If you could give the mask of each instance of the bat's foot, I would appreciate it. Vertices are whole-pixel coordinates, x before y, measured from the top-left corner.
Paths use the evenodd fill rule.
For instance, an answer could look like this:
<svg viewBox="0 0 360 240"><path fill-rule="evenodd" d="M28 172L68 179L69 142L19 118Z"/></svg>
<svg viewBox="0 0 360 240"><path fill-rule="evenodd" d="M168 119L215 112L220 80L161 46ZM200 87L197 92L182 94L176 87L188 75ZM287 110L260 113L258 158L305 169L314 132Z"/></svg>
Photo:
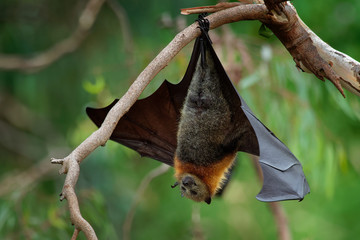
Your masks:
<svg viewBox="0 0 360 240"><path fill-rule="evenodd" d="M200 15L199 13L198 19L195 21L197 21L199 25L198 29L199 27L201 31L203 36L207 36L206 37L209 41L211 44L212 42L208 34L209 28L210 30L210 24L209 20L205 18L207 15L207 13L201 13Z"/></svg>

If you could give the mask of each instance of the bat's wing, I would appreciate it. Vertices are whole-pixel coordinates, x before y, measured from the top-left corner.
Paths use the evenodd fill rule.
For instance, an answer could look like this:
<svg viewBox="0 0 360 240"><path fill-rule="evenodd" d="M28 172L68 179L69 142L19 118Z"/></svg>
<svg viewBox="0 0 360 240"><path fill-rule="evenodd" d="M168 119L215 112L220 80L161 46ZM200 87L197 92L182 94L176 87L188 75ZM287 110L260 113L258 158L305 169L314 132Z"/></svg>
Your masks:
<svg viewBox="0 0 360 240"><path fill-rule="evenodd" d="M212 56L217 73L221 83L222 91L226 99L229 103L233 117L231 129L228 137L229 141L225 145L231 146L235 145L238 151L247 152L259 156L259 160L262 170L264 178L263 182L263 186L260 192L257 196L257 199L265 202L287 200L295 199L302 200L306 194L310 191L309 186L304 175L301 163L296 158L291 152L261 121L257 119L233 86L209 41L204 38L205 44Z"/></svg>
<svg viewBox="0 0 360 240"><path fill-rule="evenodd" d="M187 70L181 82L176 85L172 84L165 80L159 88L151 96L137 101L123 117L119 121L110 138L111 139L137 151L142 156L150 157L172 166L173 164L173 159L177 143L177 136L178 122L180 118L180 111L195 69L196 63L200 53L198 39L195 44L193 53ZM87 114L96 125L100 127L111 108L115 105L118 100L114 100L109 106L100 109L88 108L86 110Z"/></svg>
<svg viewBox="0 0 360 240"><path fill-rule="evenodd" d="M254 115L246 104L244 100L240 97L242 104L242 108L247 118L250 122L255 132L258 141L259 149L259 161L262 169L264 180L263 188L257 196L257 199L263 201L276 201L296 199L301 200L310 192L310 189L302 169L302 165L287 147L259 120Z"/></svg>

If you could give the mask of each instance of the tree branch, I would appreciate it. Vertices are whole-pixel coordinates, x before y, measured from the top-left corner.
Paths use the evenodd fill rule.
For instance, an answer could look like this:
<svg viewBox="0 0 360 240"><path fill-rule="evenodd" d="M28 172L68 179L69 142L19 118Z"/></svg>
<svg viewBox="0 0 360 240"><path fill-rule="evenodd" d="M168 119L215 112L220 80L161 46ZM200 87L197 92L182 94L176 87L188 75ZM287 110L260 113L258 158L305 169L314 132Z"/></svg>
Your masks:
<svg viewBox="0 0 360 240"><path fill-rule="evenodd" d="M192 209L192 214L191 218L192 224L192 230L191 228L192 234L192 240L205 240L205 236L201 224L200 206L198 203L194 203Z"/></svg>
<svg viewBox="0 0 360 240"><path fill-rule="evenodd" d="M178 34L176 36L140 74L121 99L114 106L109 112L100 128L94 132L85 140L72 152L66 157L62 159L51 159L51 163L63 165L59 172L60 174L67 173L64 186L61 195L61 199L67 198L72 221L76 229L85 230L89 230L91 235L96 237L95 233L91 227L82 217L80 213L77 199L74 190L79 174L79 164L93 151L98 147L105 144L110 137L119 120L129 109L133 105L150 81L155 77L158 72L164 68L177 53L193 39L200 35L200 31L197 27L197 23L194 23ZM266 8L261 5L245 5L238 9L228 9L225 13L215 13L208 17L212 29L229 22L261 18L266 18ZM234 16L230 18L225 16Z"/></svg>
<svg viewBox="0 0 360 240"><path fill-rule="evenodd" d="M177 55L180 50L195 38L200 35L200 31L197 27L197 23L194 23L176 35L176 36L153 60L140 74L124 95L112 109L110 110L101 127L92 134L83 142L67 157L62 160L66 161L68 159L73 158L79 163L94 150L98 147L105 144L111 135L119 120L131 107L139 97L142 92L152 79ZM244 20L267 19L267 11L264 5L245 5L234 8L228 9L222 12L215 13L208 17L211 24L210 28L215 28L227 23ZM57 163L56 158L52 163Z"/></svg>
<svg viewBox="0 0 360 240"><path fill-rule="evenodd" d="M307 31L315 47L318 52L319 56L327 62L331 69L334 73L334 75L330 74L332 78L336 81L338 80L343 87L354 94L360 96L360 63L355 60L349 56L345 54L334 49L322 40L314 33L299 19L300 22Z"/></svg>
<svg viewBox="0 0 360 240"><path fill-rule="evenodd" d="M75 226L74 233L71 239L75 239L78 235L79 231L83 231L87 239L97 240L96 234L91 225L82 217L79 206L77 197L75 191L75 186L77 182L80 171L80 167L78 162L74 158L70 158L66 160L68 161L56 160L52 159L52 163L56 163L63 164L61 171L62 172L67 174L60 198L61 201L66 198L68 202L69 209L71 222Z"/></svg>
<svg viewBox="0 0 360 240"><path fill-rule="evenodd" d="M290 231L288 224L288 222L284 209L281 204L282 203L276 202L269 202L268 205L272 213L276 223L277 228L278 238L280 240L290 240L292 239Z"/></svg>
<svg viewBox="0 0 360 240"><path fill-rule="evenodd" d="M147 174L143 179L138 189L137 190L135 197L132 203L129 211L126 216L123 226L123 239L126 240L132 239L130 237L130 233L132 224L134 217L136 208L142 197L146 189L153 179L163 174L169 170L170 166L165 164L161 164L160 166L154 169Z"/></svg>
<svg viewBox="0 0 360 240"><path fill-rule="evenodd" d="M263 21L266 25L278 38L293 57L297 67L306 72L310 72L323 81L325 77L330 80L345 98L340 81L345 81L339 74L341 73L336 73L332 67L335 63L330 61L326 55L320 56L316 45L310 34L311 30L302 22L293 6L287 2L286 4L278 5L282 7L277 8L276 13L273 12L274 20L270 21ZM285 21L277 21L277 19L285 19Z"/></svg>
<svg viewBox="0 0 360 240"><path fill-rule="evenodd" d="M329 79L345 98L342 86L356 95L360 96L360 63L345 54L333 49L316 35L311 30L299 17L295 9L290 2L282 0L257 0L257 2L265 2L265 4L257 4L265 7L267 17L257 18L273 31L273 32L286 48L293 57L297 67L305 72L312 73L321 80L325 78ZM208 6L191 8L182 10L182 14L199 14L207 11L216 12L228 6L223 6L213 5L215 6ZM238 6L222 11L223 12L233 9L237 9L242 6Z"/></svg>
<svg viewBox="0 0 360 240"><path fill-rule="evenodd" d="M93 133L83 142L68 156L62 159L52 159L52 163L63 164L60 173L67 173L63 190L62 197L68 200L72 221L75 225L75 229L85 231L96 239L96 235L90 225L81 217L74 189L79 173L79 164L93 151L98 147L105 144L110 137L120 118L126 113L139 97L141 93L153 78L177 55L180 50L200 34L197 23L194 23L179 33L175 37L153 60L140 74L125 94L113 107L107 115L101 127ZM360 82L357 77L349 78L333 67L339 65L338 59L351 59L344 54L338 54L340 58L334 59L331 63L326 59L321 62L313 69L311 65L312 54L302 54L300 50L306 51L305 45L313 41L314 36L309 33L304 35L305 37L298 35L290 41L291 19L299 19L294 9L289 3L286 4L286 11L280 15L274 13L270 13L264 4L249 4L241 5L214 13L206 18L210 21L210 29L216 28L224 24L244 20L259 20L268 25L274 32L293 56L299 68L304 69L315 70L314 74L320 78L327 77L341 90L338 86L338 81L344 82L354 88L354 92L360 93ZM354 71L360 69L360 64L354 60L351 64L353 64L352 69L346 69L346 71ZM306 33L307 29L303 27L303 24L297 24L296 29L304 28ZM335 73L334 77L328 74ZM281 27L282 31L276 30ZM296 14L295 16L289 16L292 14Z"/></svg>
<svg viewBox="0 0 360 240"><path fill-rule="evenodd" d="M108 5L112 9L119 21L121 33L123 37L124 42L124 46L121 47L124 48L127 55L126 58L127 66L131 66L134 62L135 61L134 56L135 56L134 52L134 48L132 35L131 33L130 26L126 12L117 0L106 0Z"/></svg>
<svg viewBox="0 0 360 240"><path fill-rule="evenodd" d="M96 19L97 15L101 8L105 0L89 0L89 1L79 17L78 24L76 29L71 36L57 43L49 49L31 58L26 59L21 56L16 55L0 54L0 68L7 70L18 70L27 71L31 70L34 71L39 70L49 65L60 58L64 55L68 53L72 52L77 49L77 48L87 36L88 33Z"/></svg>
<svg viewBox="0 0 360 240"><path fill-rule="evenodd" d="M265 0L265 4L274 7L276 13L272 12L274 17L270 22L266 21L261 21L266 24L266 26L272 30L293 57L297 67L305 72L312 73L318 78L322 80L325 78L329 79L341 93L345 97L342 86L351 92L359 96L360 96L360 63L345 54L338 51L332 48L318 37L301 19L297 13L293 5L288 2L284 3L279 3L283 0ZM286 19L286 21L279 21L276 19Z"/></svg>
<svg viewBox="0 0 360 240"><path fill-rule="evenodd" d="M279 202L271 202L267 204L269 206L276 223L278 236L279 240L290 240L292 239L290 230L289 229L288 223L286 215L282 206ZM263 175L261 167L257 156L250 155L259 180L260 180L261 184L263 181Z"/></svg>

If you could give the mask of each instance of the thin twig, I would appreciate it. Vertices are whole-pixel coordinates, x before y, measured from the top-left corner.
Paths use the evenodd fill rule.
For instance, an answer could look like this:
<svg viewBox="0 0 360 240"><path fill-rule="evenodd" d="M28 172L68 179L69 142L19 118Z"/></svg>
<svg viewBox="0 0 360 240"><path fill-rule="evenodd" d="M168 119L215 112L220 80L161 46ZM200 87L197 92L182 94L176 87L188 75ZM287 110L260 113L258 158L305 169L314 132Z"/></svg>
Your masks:
<svg viewBox="0 0 360 240"><path fill-rule="evenodd" d="M75 228L74 232L71 238L71 240L76 240L80 231L76 228Z"/></svg>
<svg viewBox="0 0 360 240"><path fill-rule="evenodd" d="M44 151L39 144L41 141L31 134L29 134L14 127L8 123L0 119L0 130L1 134L0 141L0 145L12 152L20 156L25 159L31 159L36 160L44 154Z"/></svg>
<svg viewBox="0 0 360 240"><path fill-rule="evenodd" d="M19 155L22 159L29 160L35 164L23 170L17 170L9 172L0 180L0 197L7 195L14 191L19 193L18 198L20 198L32 190L41 179L48 176L52 176L57 170L53 167L49 167L48 159L55 153L64 153L70 151L66 147L54 149L50 146L54 145L54 138L57 144L65 145L66 142L47 119L34 113L18 100L8 93L0 92L0 131L1 133L0 144L15 154ZM37 138L33 138L34 134ZM39 160L40 156L43 159Z"/></svg>
<svg viewBox="0 0 360 240"><path fill-rule="evenodd" d="M165 164L161 164L160 166L154 169L147 174L143 179L138 189L137 190L135 197L132 203L129 211L126 216L123 226L123 239L125 240L129 240L130 236L131 228L137 206L141 199L146 189L152 180L157 177L163 174L169 170L170 166Z"/></svg>
<svg viewBox="0 0 360 240"><path fill-rule="evenodd" d="M22 196L19 196L15 204L15 211L17 216L18 222L20 226L19 228L20 232L24 237L27 240L35 239L34 238L35 230L30 227L29 224L27 224L25 215L23 209L23 201L24 195L20 195ZM20 237L22 235L19 235L19 239Z"/></svg>
<svg viewBox="0 0 360 240"><path fill-rule="evenodd" d="M201 221L200 208L200 204L196 203L193 204L192 213L192 218L191 216L192 222L192 239L195 240L205 240L204 232L201 226Z"/></svg>
<svg viewBox="0 0 360 240"><path fill-rule="evenodd" d="M93 25L96 19L97 15L101 8L105 0L89 0L89 1L79 17L78 25L75 31L67 38L57 43L47 50L31 58L23 58L22 56L14 55L10 55L0 54L0 69L11 70L34 71L39 70L49 65L57 60L66 54L72 52L77 49L86 37L88 32Z"/></svg>
<svg viewBox="0 0 360 240"><path fill-rule="evenodd" d="M290 230L288 224L287 218L284 210L282 206L279 202L272 202L267 204L269 206L276 223L277 228L278 238L280 240L290 240L292 239ZM257 156L250 155L255 169L260 182L263 182L263 175L261 167Z"/></svg>
<svg viewBox="0 0 360 240"><path fill-rule="evenodd" d="M46 176L50 176L50 174L53 174L57 171L53 168L49 167L49 155L45 158L29 168L20 172L12 172L5 177L0 181L0 197L7 195L15 190L23 195L27 193L32 190L40 180Z"/></svg>
<svg viewBox="0 0 360 240"><path fill-rule="evenodd" d="M283 207L282 206L279 202L270 202L272 203L268 203L268 204L276 222L277 229L278 235L278 239L281 240L290 240L292 239L290 230L288 225L288 221Z"/></svg>
<svg viewBox="0 0 360 240"><path fill-rule="evenodd" d="M108 4L115 14L119 20L120 28L124 42L124 44L123 48L125 51L127 55L126 60L126 64L127 66L131 66L135 61L134 56L134 49L133 38L131 33L130 26L126 12L122 6L120 5L118 1L114 0L106 0Z"/></svg>
<svg viewBox="0 0 360 240"><path fill-rule="evenodd" d="M60 200L66 199L68 203L70 215L71 223L75 226L74 233L73 237L78 235L78 231L83 231L85 235L88 240L97 240L96 234L91 225L82 217L79 206L77 197L74 189L79 176L80 168L79 163L75 159L71 158L66 163L63 167L67 175L65 179L65 183L61 194Z"/></svg>

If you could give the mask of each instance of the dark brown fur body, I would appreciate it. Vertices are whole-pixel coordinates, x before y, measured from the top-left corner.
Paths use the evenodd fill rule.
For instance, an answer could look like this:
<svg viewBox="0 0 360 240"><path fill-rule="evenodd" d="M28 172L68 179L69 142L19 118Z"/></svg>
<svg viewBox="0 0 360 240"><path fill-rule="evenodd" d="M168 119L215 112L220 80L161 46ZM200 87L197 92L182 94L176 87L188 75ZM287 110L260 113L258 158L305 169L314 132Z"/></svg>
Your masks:
<svg viewBox="0 0 360 240"><path fill-rule="evenodd" d="M221 78L219 77L209 52L207 51L204 59L199 58L194 75L190 84L188 92L181 113L181 117L177 137L177 146L175 158L175 174L179 182L186 172L197 177L206 185L211 196L213 196L223 185L223 183L226 179L226 173L232 165L236 155L237 149L227 143L232 130L232 112L228 102L223 93L223 89L220 84Z"/></svg>
<svg viewBox="0 0 360 240"><path fill-rule="evenodd" d="M209 57L210 53L206 53L206 67L202 67L200 58L185 100L181 115L177 137L177 146L176 155L181 161L195 164L201 166L207 166L217 162L236 149L229 150L224 145L231 129L231 119L232 114L227 101L224 97L216 73L213 63Z"/></svg>

